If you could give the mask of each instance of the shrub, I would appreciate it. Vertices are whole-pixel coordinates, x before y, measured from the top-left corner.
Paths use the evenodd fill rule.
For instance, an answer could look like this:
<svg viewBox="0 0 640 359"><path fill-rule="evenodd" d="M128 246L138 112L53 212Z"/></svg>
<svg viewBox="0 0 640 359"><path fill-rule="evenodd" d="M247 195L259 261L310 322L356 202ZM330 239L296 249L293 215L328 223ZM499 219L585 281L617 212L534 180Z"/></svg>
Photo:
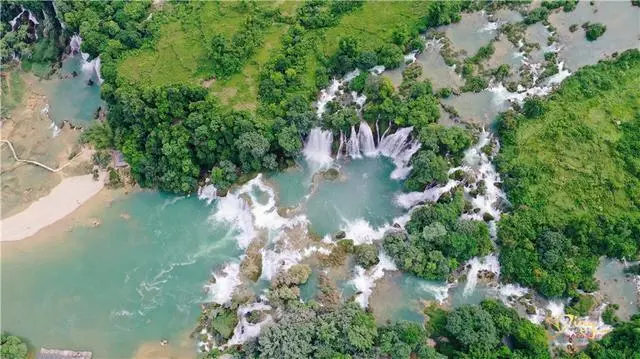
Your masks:
<svg viewBox="0 0 640 359"><path fill-rule="evenodd" d="M606 30L606 26L600 23L586 23L582 25L586 32L586 37L588 41L594 41L596 40L604 34Z"/></svg>
<svg viewBox="0 0 640 359"><path fill-rule="evenodd" d="M373 244L363 244L354 247L354 252L356 263L361 266L367 269L379 263L378 252L378 247Z"/></svg>

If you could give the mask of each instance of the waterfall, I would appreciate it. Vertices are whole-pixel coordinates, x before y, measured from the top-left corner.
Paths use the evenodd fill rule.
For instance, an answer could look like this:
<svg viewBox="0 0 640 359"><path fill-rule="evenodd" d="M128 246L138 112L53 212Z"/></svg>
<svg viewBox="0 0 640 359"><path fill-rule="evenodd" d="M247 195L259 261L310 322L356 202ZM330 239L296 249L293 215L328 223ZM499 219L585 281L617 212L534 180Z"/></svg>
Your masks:
<svg viewBox="0 0 640 359"><path fill-rule="evenodd" d="M365 156L370 157L374 157L378 154L375 146L375 142L373 136L372 131L370 127L367 123L363 121L360 124L358 137L361 151Z"/></svg>
<svg viewBox="0 0 640 359"><path fill-rule="evenodd" d="M395 133L388 135L383 136L378 146L381 154L388 157L394 158L398 156L405 148L413 127L407 127L403 128L399 128Z"/></svg>
<svg viewBox="0 0 640 359"><path fill-rule="evenodd" d="M346 148L347 154L352 158L359 158L361 157L360 152L360 146L359 139L354 126L352 126L351 128L351 132L348 142L347 140Z"/></svg>
<svg viewBox="0 0 640 359"><path fill-rule="evenodd" d="M380 134L378 121L377 119L375 124L376 128L377 142L379 145L380 141L380 136L381 136Z"/></svg>
<svg viewBox="0 0 640 359"><path fill-rule="evenodd" d="M344 148L345 142L345 137L343 131L340 131L340 141L336 157L338 158L336 159L341 159L343 155Z"/></svg>
<svg viewBox="0 0 640 359"><path fill-rule="evenodd" d="M326 105L335 98L340 85L340 81L333 79L330 85L327 89L322 89L319 98L317 102L317 113L318 117L322 117L323 113L326 111Z"/></svg>
<svg viewBox="0 0 640 359"><path fill-rule="evenodd" d="M482 271L486 271L495 273L497 279L500 275L500 265L497 256L493 254L480 258L476 257L472 258L467 264L469 268L467 276L467 281L464 288L463 293L464 297L470 295L475 289L477 284L478 278L478 274Z"/></svg>
<svg viewBox="0 0 640 359"><path fill-rule="evenodd" d="M304 156L308 163L317 168L315 170L329 166L333 161L331 154L331 149L333 138L332 132L328 130L323 131L321 128L317 127L311 130L308 137L303 150Z"/></svg>
<svg viewBox="0 0 640 359"><path fill-rule="evenodd" d="M56 1L52 1L52 3L55 15L59 22L62 29L64 30L66 29L66 25L63 20L62 16L60 16L56 3Z"/></svg>
<svg viewBox="0 0 640 359"><path fill-rule="evenodd" d="M384 156L392 158L396 168L391 174L391 178L396 179L403 179L407 177L411 170L409 163L412 156L420 149L421 145L418 140L411 140L411 134L413 127L399 128L394 134L386 135L386 131L379 143L378 148L379 152Z"/></svg>
<svg viewBox="0 0 640 359"><path fill-rule="evenodd" d="M71 37L70 42L70 48L72 53L79 53L82 41L82 39L79 35L75 34Z"/></svg>
<svg viewBox="0 0 640 359"><path fill-rule="evenodd" d="M89 54L81 52L82 39L77 33L71 37L70 41L70 45L71 52L75 54L80 53L82 60L82 71L90 77L94 75L96 76L99 84L103 83L100 72L101 65L101 61L99 56L89 61Z"/></svg>

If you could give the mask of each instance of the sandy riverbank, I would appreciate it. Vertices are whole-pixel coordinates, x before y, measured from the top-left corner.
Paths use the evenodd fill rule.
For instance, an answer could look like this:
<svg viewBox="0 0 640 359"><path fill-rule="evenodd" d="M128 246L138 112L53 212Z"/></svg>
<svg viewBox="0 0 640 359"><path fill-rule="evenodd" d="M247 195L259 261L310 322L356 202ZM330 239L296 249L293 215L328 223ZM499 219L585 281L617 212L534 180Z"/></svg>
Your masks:
<svg viewBox="0 0 640 359"><path fill-rule="evenodd" d="M0 221L0 225L1 241L17 241L34 235L44 228L51 225L67 216L98 193L104 186L103 178L95 181L91 175L82 175L63 179L50 193L31 204L28 208L15 215Z"/></svg>

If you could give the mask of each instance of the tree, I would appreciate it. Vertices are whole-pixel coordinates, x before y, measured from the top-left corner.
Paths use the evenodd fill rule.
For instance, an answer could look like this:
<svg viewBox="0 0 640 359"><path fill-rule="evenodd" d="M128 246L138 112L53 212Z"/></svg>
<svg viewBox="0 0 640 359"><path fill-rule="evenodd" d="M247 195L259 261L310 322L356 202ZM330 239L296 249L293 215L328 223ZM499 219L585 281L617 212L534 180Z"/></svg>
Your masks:
<svg viewBox="0 0 640 359"><path fill-rule="evenodd" d="M403 55L402 50L397 46L393 44L385 44L380 47L377 51L378 62L384 66L388 69L392 69L397 67L401 65L403 61Z"/></svg>
<svg viewBox="0 0 640 359"><path fill-rule="evenodd" d="M261 160L267 153L269 149L269 141L261 134L252 130L251 132L246 132L240 135L235 144L238 150L241 163L244 171L258 171L261 167Z"/></svg>
<svg viewBox="0 0 640 359"><path fill-rule="evenodd" d="M0 356L4 359L27 359L28 350L27 345L19 338L8 334L3 332L0 336Z"/></svg>
<svg viewBox="0 0 640 359"><path fill-rule="evenodd" d="M479 353L489 353L501 342L492 319L488 312L481 308L476 306L465 305L458 308L449 314L447 318L446 330L450 333L450 337L459 343L465 351L473 351Z"/></svg>
<svg viewBox="0 0 640 359"><path fill-rule="evenodd" d="M282 148L285 154L290 157L293 157L300 153L302 147L302 143L296 126L292 124L292 125L286 127L278 133L277 138L278 145Z"/></svg>

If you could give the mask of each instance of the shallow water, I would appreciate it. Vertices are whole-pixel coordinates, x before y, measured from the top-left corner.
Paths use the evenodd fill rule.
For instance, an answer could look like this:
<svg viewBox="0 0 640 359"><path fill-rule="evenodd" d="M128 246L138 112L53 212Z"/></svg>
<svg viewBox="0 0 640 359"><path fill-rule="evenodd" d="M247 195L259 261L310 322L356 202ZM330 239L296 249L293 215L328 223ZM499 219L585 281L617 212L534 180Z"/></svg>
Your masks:
<svg viewBox="0 0 640 359"><path fill-rule="evenodd" d="M498 98L495 94L487 90L485 90L477 93L468 92L442 100L442 102L455 108L463 121L487 126L491 124L499 113L509 108L509 104L502 99Z"/></svg>
<svg viewBox="0 0 640 359"><path fill-rule="evenodd" d="M53 76L51 80L43 80L42 85L45 89L50 107L50 114L54 121L59 125L65 120L84 127L90 125L94 120L97 109L105 104L100 97L100 88L98 78L94 72L83 71L82 67L83 61L81 55L74 55L66 58L62 63L62 67L57 74ZM87 85L90 79L95 83L91 86ZM71 74L75 71L77 74L76 78ZM63 78L57 78L58 75Z"/></svg>
<svg viewBox="0 0 640 359"><path fill-rule="evenodd" d="M183 199L145 191L115 202L103 212L99 228L77 228L60 238L44 240L30 239L15 243L2 243L2 328L28 338L35 346L92 350L96 358L130 358L140 344L150 341L156 342L163 338L176 341L193 328L200 312L199 303L205 298L201 288L208 278L212 268L240 255L235 241L228 236L226 226L210 222L207 217L211 209L194 197ZM130 215L130 220L122 219L121 215Z"/></svg>
<svg viewBox="0 0 640 359"><path fill-rule="evenodd" d="M599 59L609 56L615 52L620 52L632 48L640 48L640 7L632 6L630 1L597 1L591 6L588 1L580 1L573 12L567 13L562 11L553 13L548 17L551 24L556 27L561 45L560 56L565 61L568 68L573 71L583 66L597 63ZM598 22L604 24L607 28L605 33L595 41L591 42L586 40L585 33L581 26L585 22ZM578 29L572 33L568 29L573 24L578 24Z"/></svg>
<svg viewBox="0 0 640 359"><path fill-rule="evenodd" d="M490 24L487 15L483 12L476 12L463 14L460 22L445 26L441 28L452 42L454 48L458 50L465 50L467 56L472 56L483 46L489 43L497 34L497 23Z"/></svg>
<svg viewBox="0 0 640 359"><path fill-rule="evenodd" d="M638 312L638 297L636 291L636 278L631 277L626 277L624 273L625 265L623 262L614 259L606 258L602 258L595 274L596 279L600 281L600 288L599 292L607 297L613 303L618 304L620 307L616 314L624 320L628 320L631 315Z"/></svg>

